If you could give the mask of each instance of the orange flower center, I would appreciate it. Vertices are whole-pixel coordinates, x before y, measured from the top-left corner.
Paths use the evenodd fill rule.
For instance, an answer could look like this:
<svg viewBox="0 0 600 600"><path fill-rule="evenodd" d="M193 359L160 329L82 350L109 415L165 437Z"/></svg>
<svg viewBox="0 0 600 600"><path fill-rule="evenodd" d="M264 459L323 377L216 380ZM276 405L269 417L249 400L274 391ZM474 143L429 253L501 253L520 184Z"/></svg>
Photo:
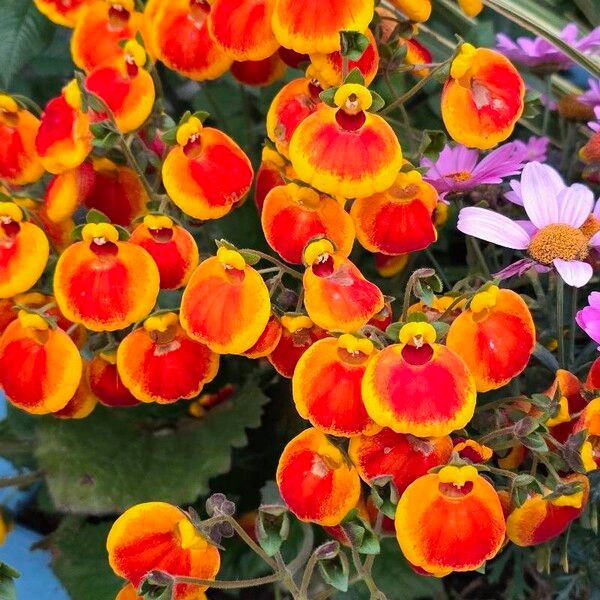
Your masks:
<svg viewBox="0 0 600 600"><path fill-rule="evenodd" d="M447 177L458 183L467 181L471 179L471 173L467 171L460 171L448 175Z"/></svg>
<svg viewBox="0 0 600 600"><path fill-rule="evenodd" d="M545 265L550 265L554 259L560 259L568 261L575 260L582 260L586 258L588 254L588 239L581 230L566 224L552 224L541 229L533 238L529 246L528 251L531 257L538 262Z"/></svg>

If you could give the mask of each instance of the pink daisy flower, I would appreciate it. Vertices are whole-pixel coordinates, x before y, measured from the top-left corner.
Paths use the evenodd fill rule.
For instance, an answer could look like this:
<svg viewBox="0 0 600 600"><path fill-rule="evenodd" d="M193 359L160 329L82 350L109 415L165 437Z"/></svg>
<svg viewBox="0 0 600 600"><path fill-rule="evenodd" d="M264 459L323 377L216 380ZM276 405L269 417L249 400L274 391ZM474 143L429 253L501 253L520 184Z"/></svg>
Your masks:
<svg viewBox="0 0 600 600"><path fill-rule="evenodd" d="M600 105L594 108L595 118L596 116L596 121L591 121L587 123L588 127L595 133L600 132Z"/></svg>
<svg viewBox="0 0 600 600"><path fill-rule="evenodd" d="M576 316L576 320L578 324L586 333L589 337L597 343L600 344L600 292L592 292L588 297L588 305L578 312ZM600 345L597 349L600 350Z"/></svg>
<svg viewBox="0 0 600 600"><path fill-rule="evenodd" d="M469 207L462 209L459 215L458 228L463 233L507 248L526 251L527 257L513 264L497 275L502 278L522 273L533 267L542 272L555 269L568 286L581 287L586 285L592 277L593 269L586 259L591 248L600 247L600 232L590 237L580 229L591 216L594 208L594 196L590 189L580 183L567 187L560 176L553 168L533 161L524 167L517 193L530 220L516 221L494 211L477 207Z"/></svg>
<svg viewBox="0 0 600 600"><path fill-rule="evenodd" d="M480 185L495 184L501 183L503 178L520 173L525 163L527 151L523 146L514 142L500 146L486 155L483 159L479 161L479 151L460 145L451 146L447 144L435 162L425 157L421 160L421 166L428 169L424 176L425 180L436 188L442 199L449 193L469 191Z"/></svg>
<svg viewBox="0 0 600 600"><path fill-rule="evenodd" d="M596 107L600 106L600 80L591 78L588 81L589 89L583 94L579 97L579 101L587 105L592 107Z"/></svg>
<svg viewBox="0 0 600 600"><path fill-rule="evenodd" d="M553 67L558 70L569 68L574 62L555 46L545 39L540 37L533 38L527 37L520 37L515 40L501 33L496 36L496 49L512 60L523 65L534 68L543 67ZM570 22L560 33L560 38L588 56L596 56L600 50L600 26L587 35L579 38L579 31L576 24Z"/></svg>

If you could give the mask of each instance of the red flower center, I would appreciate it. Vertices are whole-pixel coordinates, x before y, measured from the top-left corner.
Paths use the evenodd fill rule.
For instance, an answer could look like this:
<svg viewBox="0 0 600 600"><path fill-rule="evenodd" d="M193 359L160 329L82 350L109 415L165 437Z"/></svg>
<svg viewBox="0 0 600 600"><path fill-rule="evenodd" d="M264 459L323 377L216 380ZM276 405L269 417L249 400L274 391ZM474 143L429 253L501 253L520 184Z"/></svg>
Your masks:
<svg viewBox="0 0 600 600"><path fill-rule="evenodd" d="M364 124L366 120L366 116L364 111L359 112L356 114L347 114L344 110L340 109L336 113L336 120L339 126L343 129L347 131L355 131L361 128Z"/></svg>
<svg viewBox="0 0 600 600"><path fill-rule="evenodd" d="M402 350L402 355L405 361L409 364L415 366L423 365L430 361L433 356L433 347L429 344L425 344L418 348L407 343Z"/></svg>

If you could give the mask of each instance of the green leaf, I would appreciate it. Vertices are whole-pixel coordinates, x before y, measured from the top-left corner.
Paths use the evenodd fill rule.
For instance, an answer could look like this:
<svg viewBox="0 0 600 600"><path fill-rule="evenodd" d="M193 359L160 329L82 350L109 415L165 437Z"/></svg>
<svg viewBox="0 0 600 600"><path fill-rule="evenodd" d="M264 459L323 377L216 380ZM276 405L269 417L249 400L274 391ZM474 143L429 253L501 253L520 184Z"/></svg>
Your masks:
<svg viewBox="0 0 600 600"><path fill-rule="evenodd" d="M161 138L164 143L168 145L175 145L176 143L177 127L173 127L162 133Z"/></svg>
<svg viewBox="0 0 600 600"><path fill-rule="evenodd" d="M50 418L38 420L38 447L35 454L45 473L50 494L58 510L99 515L122 511L133 504L159 499L179 505L189 504L208 491L208 479L225 472L231 467L231 451L233 447L243 447L247 442L246 429L260 425L262 406L269 400L255 384L247 384L235 393L231 399L210 410L202 420L184 418L169 425L163 422L155 432L148 425L157 422L151 407L138 407L122 411L99 408L89 417L80 421L61 421Z"/></svg>
<svg viewBox="0 0 600 600"><path fill-rule="evenodd" d="M438 159L439 155L445 146L447 139L446 135L443 131L435 130L424 130L418 151L418 155L423 155L434 161Z"/></svg>
<svg viewBox="0 0 600 600"><path fill-rule="evenodd" d="M17 600L17 596L15 582L14 580L20 576L18 572L8 565L4 563L0 562L0 599L5 600Z"/></svg>
<svg viewBox="0 0 600 600"><path fill-rule="evenodd" d="M442 321L435 321L431 323L434 328L436 332L436 336L438 343L446 337L448 333L450 326L449 324Z"/></svg>
<svg viewBox="0 0 600 600"><path fill-rule="evenodd" d="M532 433L519 439L524 446L532 451L537 452L543 453L548 452L548 447L544 439L541 434L537 432Z"/></svg>
<svg viewBox="0 0 600 600"><path fill-rule="evenodd" d="M113 600L124 582L113 573L108 563L106 547L106 539L112 523L106 522L91 524L87 524L74 517L67 517L52 535L49 541L53 557L52 568L66 589L71 598L79 600Z"/></svg>
<svg viewBox="0 0 600 600"><path fill-rule="evenodd" d="M557 360L555 356L546 348L539 343L536 343L533 353L533 356L537 358L543 365L547 367L550 371L555 372L559 369L559 365Z"/></svg>
<svg viewBox="0 0 600 600"><path fill-rule="evenodd" d="M257 531L259 544L269 556L274 556L280 549L283 543L289 535L290 523L286 506L272 505L264 505L259 508L258 515L258 524Z"/></svg>
<svg viewBox="0 0 600 600"><path fill-rule="evenodd" d="M600 4L598 4L597 0L574 0L576 4L579 8L585 15L588 20L593 27L600 25Z"/></svg>
<svg viewBox="0 0 600 600"><path fill-rule="evenodd" d="M397 341L399 337L399 333L404 324L405 323L394 322L389 325L386 329L385 333L387 337L394 341Z"/></svg>
<svg viewBox="0 0 600 600"><path fill-rule="evenodd" d="M130 234L128 230L124 227L120 225L114 224L113 225L118 232L120 241L128 241L130 238Z"/></svg>
<svg viewBox="0 0 600 600"><path fill-rule="evenodd" d="M348 74L345 80L344 79L344 84L355 84L364 85L365 83L364 77L362 73L358 67L354 67Z"/></svg>
<svg viewBox="0 0 600 600"><path fill-rule="evenodd" d="M334 557L329 559L320 560L318 564L321 574L326 583L339 590L345 593L348 589L349 575L349 564L346 556L342 551Z"/></svg>
<svg viewBox="0 0 600 600"><path fill-rule="evenodd" d="M86 223L91 224L110 223L110 219L102 212L96 209L90 209L86 215Z"/></svg>
<svg viewBox="0 0 600 600"><path fill-rule="evenodd" d="M338 88L336 87L332 87L327 89L320 92L319 97L324 103L331 107L335 107L334 97L336 92Z"/></svg>
<svg viewBox="0 0 600 600"><path fill-rule="evenodd" d="M253 252L246 250L242 250L244 251L240 251L241 256L243 257L247 265L253 266L257 264L261 259L261 257L257 254Z"/></svg>
<svg viewBox="0 0 600 600"><path fill-rule="evenodd" d="M385 102L383 98L377 93L373 91L371 91L372 100L372 104L368 111L373 112L377 112L381 110L385 106Z"/></svg>
<svg viewBox="0 0 600 600"><path fill-rule="evenodd" d="M340 52L342 57L345 57L354 62L359 60L369 45L369 41L368 37L361 33L356 31L340 31L340 45L341 49Z"/></svg>
<svg viewBox="0 0 600 600"><path fill-rule="evenodd" d="M44 16L37 9L32 0L0 0L0 55L2 59L2 69L0 73L0 83L7 88L11 86L14 76L20 72L23 67L46 48L52 40L56 27Z"/></svg>

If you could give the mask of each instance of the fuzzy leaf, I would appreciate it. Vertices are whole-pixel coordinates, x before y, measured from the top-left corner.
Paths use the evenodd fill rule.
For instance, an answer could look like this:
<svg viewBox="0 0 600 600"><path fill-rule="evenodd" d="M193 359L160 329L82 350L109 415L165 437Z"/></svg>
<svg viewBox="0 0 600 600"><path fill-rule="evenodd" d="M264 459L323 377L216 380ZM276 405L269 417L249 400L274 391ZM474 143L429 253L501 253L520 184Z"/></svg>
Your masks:
<svg viewBox="0 0 600 600"><path fill-rule="evenodd" d="M369 41L368 37L361 33L356 31L341 31L340 36L341 56L346 57L350 60L355 62L359 60L369 45Z"/></svg>
<svg viewBox="0 0 600 600"><path fill-rule="evenodd" d="M114 574L108 564L106 550L106 538L111 526L110 522L87 524L74 517L67 517L52 535L49 541L53 557L52 568L64 586L71 598L79 600L113 600L124 582Z"/></svg>
<svg viewBox="0 0 600 600"><path fill-rule="evenodd" d="M99 515L121 511L134 504L158 499L180 505L190 504L208 490L208 479L230 469L232 447L242 447L247 443L246 428L258 427L267 398L258 387L247 383L232 398L209 411L204 419L177 421L154 432L148 429L150 407L141 407L120 411L98 408L89 418L79 421L61 421L50 418L38 421L38 447L36 453L40 467L45 471L50 494L58 510Z"/></svg>
<svg viewBox="0 0 600 600"><path fill-rule="evenodd" d="M49 20L38 11L32 0L0 0L0 55L2 59L2 69L0 73L0 82L5 87L11 86L14 76L18 74L22 68L50 44L56 28Z"/></svg>

